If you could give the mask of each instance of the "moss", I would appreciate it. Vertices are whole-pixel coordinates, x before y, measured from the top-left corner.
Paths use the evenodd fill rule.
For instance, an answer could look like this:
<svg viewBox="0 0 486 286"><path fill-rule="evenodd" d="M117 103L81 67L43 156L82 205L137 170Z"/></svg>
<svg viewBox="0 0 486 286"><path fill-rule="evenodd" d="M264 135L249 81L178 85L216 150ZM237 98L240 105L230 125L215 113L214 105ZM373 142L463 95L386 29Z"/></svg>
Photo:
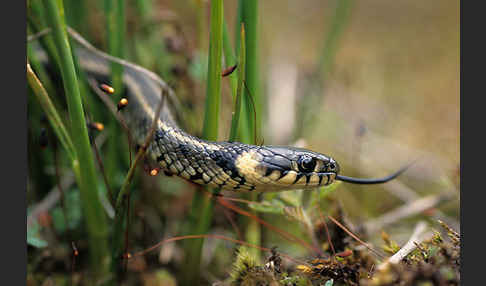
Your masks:
<svg viewBox="0 0 486 286"><path fill-rule="evenodd" d="M460 236L447 225L439 221L440 225L447 232L448 240L444 239L439 232L435 232L432 238L417 245L417 248L413 251L399 264L387 267L381 271L377 272L371 280L367 279L361 281L361 285L371 285L375 286L392 285L460 285Z"/></svg>

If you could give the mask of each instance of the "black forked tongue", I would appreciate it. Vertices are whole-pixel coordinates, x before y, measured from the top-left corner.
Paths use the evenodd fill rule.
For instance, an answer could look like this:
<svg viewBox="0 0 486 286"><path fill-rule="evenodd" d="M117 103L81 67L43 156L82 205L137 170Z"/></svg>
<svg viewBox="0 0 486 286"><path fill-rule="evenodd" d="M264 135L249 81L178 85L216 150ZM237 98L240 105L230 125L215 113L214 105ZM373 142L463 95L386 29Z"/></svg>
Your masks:
<svg viewBox="0 0 486 286"><path fill-rule="evenodd" d="M357 178L340 175L336 175L336 180L338 180L349 183L356 184L378 184L385 183L394 179L397 177L409 168L414 162L413 162L409 164L401 168L401 169L394 173L388 176L381 178L369 178L371 179L363 178Z"/></svg>

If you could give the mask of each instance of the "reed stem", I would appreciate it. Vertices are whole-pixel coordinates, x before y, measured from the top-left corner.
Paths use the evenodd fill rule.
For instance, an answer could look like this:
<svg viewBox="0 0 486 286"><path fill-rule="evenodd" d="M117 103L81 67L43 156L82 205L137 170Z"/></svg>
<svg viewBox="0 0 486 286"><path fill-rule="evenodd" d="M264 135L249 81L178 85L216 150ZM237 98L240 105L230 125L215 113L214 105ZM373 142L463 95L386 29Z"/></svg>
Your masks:
<svg viewBox="0 0 486 286"><path fill-rule="evenodd" d="M258 0L240 0L238 8L238 17L245 26L245 79L246 89L242 94L242 112L240 128L241 128L241 139L243 143L256 144L260 144L262 139L260 135L262 126L261 121L261 113L262 99L259 91L258 56L258 37L257 33L258 21ZM246 220L246 239L251 243L259 245L261 242L261 229L258 223L253 220ZM261 254L258 249L253 249L249 251L256 260L259 260ZM247 198L254 201L258 200L256 194L249 194ZM243 52L239 51L240 55Z"/></svg>
<svg viewBox="0 0 486 286"><path fill-rule="evenodd" d="M54 42L56 46L60 61L61 72L70 119L71 136L75 150L79 168L75 168L75 172L80 190L83 212L88 232L90 264L93 277L95 281L107 273L108 268L107 257L107 240L108 230L106 220L99 197L98 187L93 156L89 139L84 112L73 60L66 30L63 2L60 0L43 0L48 23L52 31Z"/></svg>
<svg viewBox="0 0 486 286"><path fill-rule="evenodd" d="M207 140L217 140L218 136L219 116L221 97L221 83L223 36L223 0L214 0L211 1L209 54L205 112L202 137ZM199 191L194 194L192 202L189 229L194 234L204 234L208 231L212 218L213 206L213 202L209 196L205 196L203 192ZM185 281L183 281L185 285L198 285L202 248L204 240L202 239L188 242L187 247L186 266L192 271L186 272Z"/></svg>
<svg viewBox="0 0 486 286"><path fill-rule="evenodd" d="M231 142L236 141L238 133L239 122L241 110L241 100L243 92L243 87L245 80L245 68L246 62L245 55L246 57L245 42L245 34L244 23L241 23L240 42L240 53L238 66L238 74L236 96L234 99L234 108L231 125L229 141Z"/></svg>

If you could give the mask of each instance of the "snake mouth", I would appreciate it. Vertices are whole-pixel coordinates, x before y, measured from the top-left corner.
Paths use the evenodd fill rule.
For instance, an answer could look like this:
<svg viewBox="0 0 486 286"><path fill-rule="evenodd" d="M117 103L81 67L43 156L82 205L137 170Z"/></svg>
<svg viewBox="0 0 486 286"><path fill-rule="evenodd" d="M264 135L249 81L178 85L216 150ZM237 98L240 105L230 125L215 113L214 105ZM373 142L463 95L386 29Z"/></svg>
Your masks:
<svg viewBox="0 0 486 286"><path fill-rule="evenodd" d="M291 170L285 171L273 170L270 175L266 176L264 180L266 184L271 183L276 186L291 189L297 189L301 188L303 189L312 188L329 185L336 179L337 173L333 172L312 172L308 173L298 172Z"/></svg>
<svg viewBox="0 0 486 286"><path fill-rule="evenodd" d="M329 185L334 182L335 178L336 180L337 173L333 172L315 172L311 173L301 173L300 176L306 180L300 179L295 181L293 185L312 188L312 187L325 186Z"/></svg>

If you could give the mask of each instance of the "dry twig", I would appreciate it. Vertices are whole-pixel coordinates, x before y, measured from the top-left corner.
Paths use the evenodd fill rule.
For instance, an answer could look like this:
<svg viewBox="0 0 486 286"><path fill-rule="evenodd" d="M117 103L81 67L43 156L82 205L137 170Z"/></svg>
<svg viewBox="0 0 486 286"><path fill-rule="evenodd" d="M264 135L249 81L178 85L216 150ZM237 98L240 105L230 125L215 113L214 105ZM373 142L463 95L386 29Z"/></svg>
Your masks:
<svg viewBox="0 0 486 286"><path fill-rule="evenodd" d="M427 230L427 224L421 220L416 226L412 235L407 243L397 252L377 267L377 270L382 270L386 268L390 264L397 264L401 261L410 253L416 248L419 243L432 237L433 233L429 230Z"/></svg>

